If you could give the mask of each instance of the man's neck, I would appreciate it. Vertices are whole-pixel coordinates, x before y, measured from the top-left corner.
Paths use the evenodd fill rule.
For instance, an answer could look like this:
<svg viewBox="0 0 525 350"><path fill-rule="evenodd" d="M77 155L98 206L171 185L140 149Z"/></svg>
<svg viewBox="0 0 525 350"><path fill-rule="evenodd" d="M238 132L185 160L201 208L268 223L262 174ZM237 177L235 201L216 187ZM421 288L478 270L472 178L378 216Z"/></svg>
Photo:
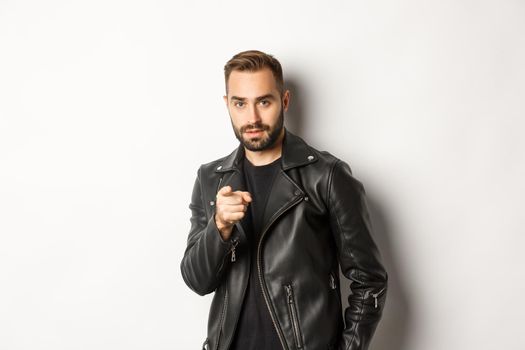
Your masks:
<svg viewBox="0 0 525 350"><path fill-rule="evenodd" d="M245 148L245 156L253 165L257 166L261 166L266 165L271 163L277 159L282 156L282 148L284 136L284 128L283 131L273 146L273 147L266 149L262 151L251 151Z"/></svg>

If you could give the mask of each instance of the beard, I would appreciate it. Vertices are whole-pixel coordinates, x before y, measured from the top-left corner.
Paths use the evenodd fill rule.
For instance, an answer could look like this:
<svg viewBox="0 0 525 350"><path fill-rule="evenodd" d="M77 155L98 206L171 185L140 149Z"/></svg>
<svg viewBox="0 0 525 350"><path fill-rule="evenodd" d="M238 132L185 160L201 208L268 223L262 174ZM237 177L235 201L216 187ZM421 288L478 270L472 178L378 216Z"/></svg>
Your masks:
<svg viewBox="0 0 525 350"><path fill-rule="evenodd" d="M273 147L280 135L284 125L284 112L282 108L281 109L278 120L273 127L259 121L255 123L248 124L241 127L237 128L232 124L236 138L242 143L245 148L251 151L262 151ZM249 138L245 137L245 131L254 130L262 130L265 135L261 137Z"/></svg>

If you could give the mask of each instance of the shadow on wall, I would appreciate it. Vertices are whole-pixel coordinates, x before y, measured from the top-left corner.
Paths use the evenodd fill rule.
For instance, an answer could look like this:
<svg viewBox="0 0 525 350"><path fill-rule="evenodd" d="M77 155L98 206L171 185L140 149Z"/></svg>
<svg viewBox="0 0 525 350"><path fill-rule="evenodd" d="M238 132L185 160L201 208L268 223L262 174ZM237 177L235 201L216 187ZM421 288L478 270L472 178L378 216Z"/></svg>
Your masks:
<svg viewBox="0 0 525 350"><path fill-rule="evenodd" d="M290 105L288 110L285 114L285 122L286 128L296 135L301 136L303 131L305 122L303 110L302 106L306 105L301 102L305 99L301 90L299 82L293 78L287 78L285 86L285 89L289 89L291 94L290 101Z"/></svg>
<svg viewBox="0 0 525 350"><path fill-rule="evenodd" d="M371 343L370 350L406 350L406 344L409 334L411 311L409 300L403 284L403 277L398 265L398 260L391 244L391 238L395 235L395 231L389 222L387 212L381 207L380 200L372 199L367 192L367 202L372 222L374 240L378 246L389 278L387 299L382 318L379 324ZM303 108L305 99L304 92L301 88L300 79L287 77L285 87L291 91L291 103L288 111L285 115L285 124L288 129L299 136L303 135L307 122ZM350 288L342 288L341 294L343 307L347 307ZM350 281L342 275L340 275L341 285L349 286ZM366 180L363 181L366 190ZM351 164L351 160L347 160Z"/></svg>

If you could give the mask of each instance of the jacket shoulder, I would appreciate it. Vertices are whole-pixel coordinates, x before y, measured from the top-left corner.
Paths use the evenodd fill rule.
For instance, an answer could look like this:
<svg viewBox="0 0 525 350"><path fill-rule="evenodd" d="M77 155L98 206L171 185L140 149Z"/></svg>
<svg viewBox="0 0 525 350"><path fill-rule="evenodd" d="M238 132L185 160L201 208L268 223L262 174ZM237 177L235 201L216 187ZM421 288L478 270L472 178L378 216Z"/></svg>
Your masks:
<svg viewBox="0 0 525 350"><path fill-rule="evenodd" d="M328 151L324 150L320 150L306 143L307 146L315 157L317 161L316 167L323 169L329 173L337 163L341 162L347 164L347 163L339 158Z"/></svg>
<svg viewBox="0 0 525 350"><path fill-rule="evenodd" d="M204 175L208 175L212 174L223 164L226 159L232 156L235 152L234 150L231 154L225 156L206 163L201 164L199 168L199 173Z"/></svg>

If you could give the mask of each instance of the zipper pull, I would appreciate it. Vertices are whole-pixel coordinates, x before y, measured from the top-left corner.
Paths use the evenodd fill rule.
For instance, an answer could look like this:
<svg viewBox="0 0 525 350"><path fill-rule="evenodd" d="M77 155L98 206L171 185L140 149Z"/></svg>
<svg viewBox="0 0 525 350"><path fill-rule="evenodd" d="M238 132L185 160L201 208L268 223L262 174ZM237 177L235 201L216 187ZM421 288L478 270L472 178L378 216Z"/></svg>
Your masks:
<svg viewBox="0 0 525 350"><path fill-rule="evenodd" d="M375 308L379 307L378 306L378 296L386 289L384 288L382 289L378 292L374 294L373 293L371 294L374 298L375 302Z"/></svg>
<svg viewBox="0 0 525 350"><path fill-rule="evenodd" d="M331 289L336 289L335 280L334 276L331 273L330 276L330 285Z"/></svg>
<svg viewBox="0 0 525 350"><path fill-rule="evenodd" d="M293 304L292 294L291 287L290 285L285 285L285 288L287 296L288 302L289 304Z"/></svg>
<svg viewBox="0 0 525 350"><path fill-rule="evenodd" d="M235 262L236 260L236 254L235 250L237 245L238 245L238 241L236 238L232 240L231 257L231 262Z"/></svg>

